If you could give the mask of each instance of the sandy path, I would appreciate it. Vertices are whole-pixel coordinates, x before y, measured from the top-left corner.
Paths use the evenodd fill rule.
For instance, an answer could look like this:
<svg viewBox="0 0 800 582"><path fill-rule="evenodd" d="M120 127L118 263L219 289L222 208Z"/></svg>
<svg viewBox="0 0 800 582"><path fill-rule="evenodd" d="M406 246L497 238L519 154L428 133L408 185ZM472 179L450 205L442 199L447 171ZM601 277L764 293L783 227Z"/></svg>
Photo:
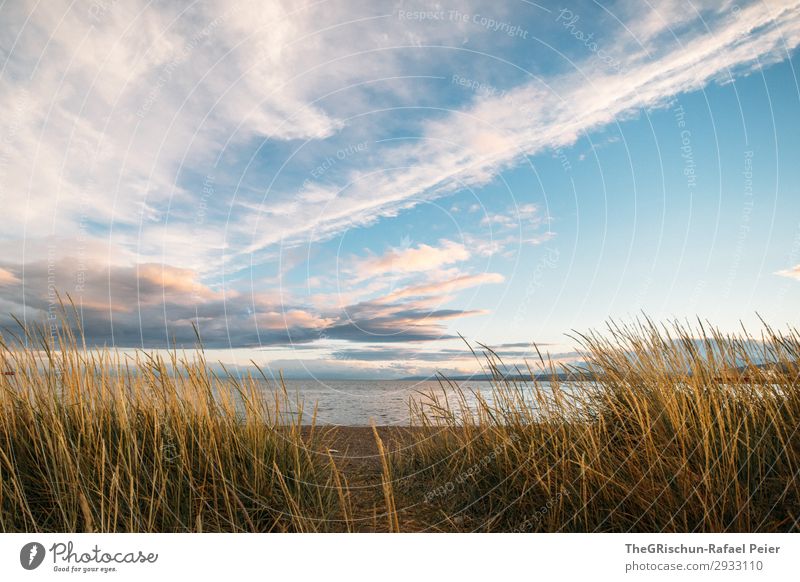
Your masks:
<svg viewBox="0 0 800 582"><path fill-rule="evenodd" d="M382 483L383 467L372 427L337 427L329 436L328 441L331 455L348 484L353 510L354 530L363 532L388 531L388 518L386 514L386 505ZM421 510L418 501L407 499L402 495L402 487L395 485L393 489L396 496L395 502L402 531L419 531L424 528L421 521L414 516ZM386 452L390 454L407 445L414 436L412 429L402 427L382 426L376 428Z"/></svg>

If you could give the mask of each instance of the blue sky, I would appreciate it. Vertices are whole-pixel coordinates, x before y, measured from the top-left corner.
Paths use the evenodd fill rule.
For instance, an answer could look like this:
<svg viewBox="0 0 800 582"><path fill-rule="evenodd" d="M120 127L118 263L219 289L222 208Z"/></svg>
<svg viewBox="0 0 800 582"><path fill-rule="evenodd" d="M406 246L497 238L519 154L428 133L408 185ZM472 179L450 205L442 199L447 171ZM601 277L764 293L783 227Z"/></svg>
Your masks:
<svg viewBox="0 0 800 582"><path fill-rule="evenodd" d="M0 323L11 325L11 314L36 322L52 316L54 290L70 295L79 306L91 343L130 349L192 344L196 324L213 359L242 366L251 360L288 376L379 377L472 372L476 367L458 335L496 347L511 364L525 360L534 341L560 360L575 357L566 333L602 327L609 318L705 318L727 330L763 319L778 326L798 324L796 305L800 294L800 92L796 75L800 6L797 2L618 2L418 4L381 2L147 4L96 2L72 3L14 3L0 8L0 104L0 204L7 218L0 234Z"/></svg>

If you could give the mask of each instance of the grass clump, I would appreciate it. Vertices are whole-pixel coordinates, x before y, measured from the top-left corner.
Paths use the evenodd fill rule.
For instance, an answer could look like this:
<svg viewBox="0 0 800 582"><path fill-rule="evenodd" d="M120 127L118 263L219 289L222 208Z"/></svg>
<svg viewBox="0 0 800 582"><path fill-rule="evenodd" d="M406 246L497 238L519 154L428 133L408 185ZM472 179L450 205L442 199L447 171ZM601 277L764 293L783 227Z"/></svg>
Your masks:
<svg viewBox="0 0 800 582"><path fill-rule="evenodd" d="M557 375L553 364L541 361L552 373L549 382L511 380L496 355L488 351L486 360L495 380L491 402L475 393L476 407L454 383L441 382L446 392L461 394L454 399L430 394L412 406L413 423L422 427L412 447L393 457L395 484L415 506L429 506L430 528L461 531L620 532L764 532L799 531L800 502L800 398L799 379L800 337L795 329L782 334L766 326L758 340L746 334L725 335L714 329L675 325L659 327L648 321L631 326L610 325L607 333L578 336L585 365L569 369L570 379Z"/></svg>
<svg viewBox="0 0 800 582"><path fill-rule="evenodd" d="M164 532L319 531L348 529L348 502L342 481L331 459L313 451L326 450L319 442L326 436L312 426L301 428L302 416L287 424L282 408L286 403L286 392L268 396L254 377L220 379L209 371L200 351L191 359L173 352L166 358L140 353L130 357L104 350L87 350L65 326L54 338L48 328L0 343L0 415L0 532Z"/></svg>
<svg viewBox="0 0 800 582"><path fill-rule="evenodd" d="M294 412L285 390L267 391L263 379L211 373L199 348L190 358L173 350L165 356L90 349L65 325L0 340L0 371L14 371L0 376L0 532L396 531L649 532L779 532L800 530L800 336L795 329L780 333L766 326L758 338L678 325L658 327L648 321L630 326L610 325L606 333L577 336L584 364L560 370L542 358L544 377L528 371L510 376L495 353L486 351L487 368L494 377L492 398L469 394L455 383L441 379L443 391L412 402L412 427L373 427L374 455L358 437L358 428L321 429ZM357 443L358 456L348 453L349 443Z"/></svg>

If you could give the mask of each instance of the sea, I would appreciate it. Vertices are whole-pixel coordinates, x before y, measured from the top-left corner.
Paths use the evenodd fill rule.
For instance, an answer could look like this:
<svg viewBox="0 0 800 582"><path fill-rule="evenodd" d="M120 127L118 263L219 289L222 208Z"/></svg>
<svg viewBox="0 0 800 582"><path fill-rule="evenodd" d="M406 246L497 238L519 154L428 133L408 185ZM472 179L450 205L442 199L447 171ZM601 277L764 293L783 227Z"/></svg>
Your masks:
<svg viewBox="0 0 800 582"><path fill-rule="evenodd" d="M372 424L381 425L407 426L411 424L410 405L411 399L425 403L427 394L436 394L442 401L446 396L451 404L456 404L458 400L457 392L452 386L443 386L436 381L392 380L288 380L284 381L291 402L303 404L303 424L309 423L313 409L316 404L316 423L323 425L368 426ZM479 394L489 402L493 401L492 384L486 381L457 381L470 409L475 410Z"/></svg>

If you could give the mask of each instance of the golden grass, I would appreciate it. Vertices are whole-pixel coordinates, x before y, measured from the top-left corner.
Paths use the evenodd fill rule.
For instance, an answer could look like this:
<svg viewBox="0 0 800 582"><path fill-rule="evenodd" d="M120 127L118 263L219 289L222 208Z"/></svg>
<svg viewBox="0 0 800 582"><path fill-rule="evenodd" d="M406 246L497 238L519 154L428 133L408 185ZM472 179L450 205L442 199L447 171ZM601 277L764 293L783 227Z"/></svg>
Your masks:
<svg viewBox="0 0 800 582"><path fill-rule="evenodd" d="M572 368L576 381L508 382L497 355L487 352L488 366L495 378L493 404L477 395L478 406L469 406L458 386L442 381L449 392L462 395L454 401L432 394L412 406L414 423L424 427L424 434L411 449L393 457L396 486L405 490L407 498L430 506L432 528L482 531L659 532L798 531L800 509L800 399L799 380L800 338L796 330L780 333L766 326L757 341L745 333L729 336L700 324L694 329L677 324L659 327L648 321L628 327L610 325L607 334L580 335L577 339L589 368Z"/></svg>
<svg viewBox="0 0 800 582"><path fill-rule="evenodd" d="M0 531L122 531L139 532L346 531L363 528L353 511L382 517L371 527L393 531L707 531L799 531L800 501L800 394L798 387L800 337L795 329L780 333L766 326L757 340L744 333L731 337L709 328L657 327L648 321L629 327L610 326L608 332L577 337L588 367L571 369L575 378L560 382L551 363L540 361L553 375L550 382L507 380L498 356L486 351L487 367L496 376L491 402L476 395L477 407L457 384L441 380L449 398L434 393L411 403L414 428L396 452L387 449L374 430L380 466L373 482L378 495L353 501L352 492L371 490L366 480L352 491L328 452L330 434L297 417L287 422L287 391L266 392L259 378L212 374L200 349L190 357L172 351L167 358L87 348L65 325L55 339L47 329L0 341L0 371L13 370L14 376L0 376Z"/></svg>
<svg viewBox="0 0 800 582"><path fill-rule="evenodd" d="M218 378L210 372L199 350L194 360L173 352L166 360L140 353L128 362L117 352L86 350L68 330L53 340L44 329L27 335L28 348L20 348L23 337L0 345L0 370L13 370L16 374L0 376L0 531L86 532L289 531L348 530L349 518L341 478L330 458L318 455L320 431L306 428L301 432L302 417L287 425L280 408L286 404L286 394L267 395L255 379Z"/></svg>

